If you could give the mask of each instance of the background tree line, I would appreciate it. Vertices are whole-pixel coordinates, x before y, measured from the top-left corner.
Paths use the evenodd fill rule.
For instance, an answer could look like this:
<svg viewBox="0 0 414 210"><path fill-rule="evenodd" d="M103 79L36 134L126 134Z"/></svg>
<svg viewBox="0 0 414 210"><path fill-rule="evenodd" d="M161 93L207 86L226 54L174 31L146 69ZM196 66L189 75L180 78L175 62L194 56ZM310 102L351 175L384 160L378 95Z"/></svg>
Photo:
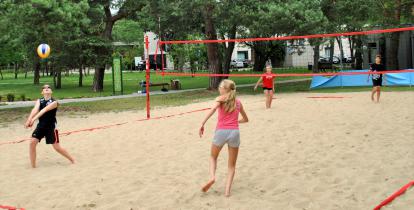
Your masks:
<svg viewBox="0 0 414 210"><path fill-rule="evenodd" d="M162 40L194 39L229 39L251 37L263 37L342 32L347 31L361 31L370 27L387 28L396 27L413 22L414 1L410 0L266 0L259 1L249 0L121 0L114 1L107 0L2 0L0 4L0 65L8 65L14 68L16 80L21 69L34 71L33 83L38 85L40 76L50 76L54 78L54 86L61 89L61 76L71 69L77 69L79 73L79 86L83 86L82 81L87 69L93 69L94 82L91 88L94 91L102 91L106 67L111 64L111 57L115 54L122 54L128 64L132 64L135 56L143 55L143 32L152 31ZM211 73L230 73L231 56L236 43L215 43L203 45L168 45L169 55L178 68L188 62L193 70L206 66ZM273 66L282 66L287 42L268 41L243 43L252 48L255 54L254 71L261 71L269 59ZM361 36L347 37L350 45L354 68L362 69L362 45L363 41ZM387 50L388 68L398 69L398 49L399 37L398 33L390 33L391 45ZM314 49L314 70L318 70L319 49L322 44L328 42L332 49L336 43L342 50L342 38L308 40ZM52 48L51 56L45 60L39 60L34 49L41 43L48 43ZM216 89L222 77L211 77L209 88ZM134 46L114 47L112 43L116 41L127 43L142 43Z"/></svg>

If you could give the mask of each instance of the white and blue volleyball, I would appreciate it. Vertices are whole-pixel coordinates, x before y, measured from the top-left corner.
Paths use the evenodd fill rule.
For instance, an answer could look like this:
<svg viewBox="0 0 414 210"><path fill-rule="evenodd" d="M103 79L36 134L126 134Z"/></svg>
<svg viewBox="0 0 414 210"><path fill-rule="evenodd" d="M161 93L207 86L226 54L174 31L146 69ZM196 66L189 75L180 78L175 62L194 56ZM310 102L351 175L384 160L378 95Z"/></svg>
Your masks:
<svg viewBox="0 0 414 210"><path fill-rule="evenodd" d="M40 44L37 49L38 56L43 59L47 58L50 54L51 49L50 48L48 44Z"/></svg>

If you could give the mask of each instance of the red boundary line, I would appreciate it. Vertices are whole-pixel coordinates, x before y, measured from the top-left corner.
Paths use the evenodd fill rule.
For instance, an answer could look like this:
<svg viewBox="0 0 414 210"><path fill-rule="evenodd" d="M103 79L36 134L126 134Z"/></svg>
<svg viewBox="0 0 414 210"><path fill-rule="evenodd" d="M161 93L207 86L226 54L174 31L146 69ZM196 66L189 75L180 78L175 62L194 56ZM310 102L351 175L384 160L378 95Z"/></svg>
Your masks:
<svg viewBox="0 0 414 210"><path fill-rule="evenodd" d="M0 209L15 210L26 210L23 208L19 208L10 206L6 206L0 205Z"/></svg>
<svg viewBox="0 0 414 210"><path fill-rule="evenodd" d="M311 96L306 98L317 99L321 99L319 98L326 99L338 99L349 98L351 97L336 96Z"/></svg>
<svg viewBox="0 0 414 210"><path fill-rule="evenodd" d="M402 28L398 28L386 29L374 30L354 32L333 33L329 34L315 34L311 35L293 36L270 37L262 38L249 38L237 39L215 40L184 40L164 41L160 41L160 44L190 44L213 43L236 42L242 42L261 41L265 41L288 40L296 39L317 38L322 38L331 37L346 36L365 35L374 34L387 33L398 32L409 31L414 30L414 27L406 27Z"/></svg>
<svg viewBox="0 0 414 210"><path fill-rule="evenodd" d="M398 73L407 73L414 72L414 69L408 69L406 70L390 70L378 72L366 71L368 72L338 72L316 73L288 73L276 74L272 74L272 76L279 77L310 76L330 76L345 75L343 76L352 75L364 75L377 74ZM154 72L157 74L165 76L165 75L178 76L188 76L215 77L261 77L264 75L262 74L221 74L199 73L190 73L168 72L161 72L163 73Z"/></svg>
<svg viewBox="0 0 414 210"><path fill-rule="evenodd" d="M397 197L401 195L407 191L407 189L414 185L414 181L411 181L396 192L386 199L373 209L374 210L379 210L383 207L390 203Z"/></svg>
<svg viewBox="0 0 414 210"><path fill-rule="evenodd" d="M95 127L82 129L64 132L60 133L59 136L67 136L76 133L99 130L106 129L117 126L119 126L132 122L121 122L123 123L118 123L114 124L106 125ZM205 109L201 109L189 111L187 112L183 112L176 114L169 115L157 117L146 119L148 118L137 119L139 120L134 120L134 122L138 122L151 120L155 120L164 119L176 116L180 116L182 115L189 114L197 112L201 112L203 111L210 110L210 108L203 108ZM31 138L30 138L21 139L21 140L6 142L0 143L0 147L2 145L11 144L15 144L20 143L31 140Z"/></svg>

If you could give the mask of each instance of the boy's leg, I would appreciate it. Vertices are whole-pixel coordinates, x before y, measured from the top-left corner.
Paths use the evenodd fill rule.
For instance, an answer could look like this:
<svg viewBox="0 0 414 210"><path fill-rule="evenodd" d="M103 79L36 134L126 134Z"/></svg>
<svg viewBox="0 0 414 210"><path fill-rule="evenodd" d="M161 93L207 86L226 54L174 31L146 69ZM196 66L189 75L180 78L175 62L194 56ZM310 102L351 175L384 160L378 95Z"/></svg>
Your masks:
<svg viewBox="0 0 414 210"><path fill-rule="evenodd" d="M214 184L215 180L215 176L217 165L217 159L222 148L213 144L212 144L211 148L210 163L210 180L203 186L202 190L203 192L207 192L212 185Z"/></svg>
<svg viewBox="0 0 414 210"><path fill-rule="evenodd" d="M375 101L374 96L376 92L376 87L375 85L372 89L371 96L371 100L374 101Z"/></svg>
<svg viewBox="0 0 414 210"><path fill-rule="evenodd" d="M74 161L73 157L71 157L67 151L61 147L59 143L55 143L54 145L53 143L53 148L59 153L70 161L71 161L72 164L75 163L75 159Z"/></svg>
<svg viewBox="0 0 414 210"><path fill-rule="evenodd" d="M32 138L30 142L29 150L30 160L32 168L36 168L36 147L39 141L38 139L34 138Z"/></svg>
<svg viewBox="0 0 414 210"><path fill-rule="evenodd" d="M237 159L239 148L237 147L230 147L229 145L228 149L229 153L228 166L228 172L227 179L226 183L225 196L230 196L231 187L233 182L233 180L235 173Z"/></svg>
<svg viewBox="0 0 414 210"><path fill-rule="evenodd" d="M377 95L377 101L378 103L380 99L381 89L380 91L380 86L377 86L377 91L376 89Z"/></svg>

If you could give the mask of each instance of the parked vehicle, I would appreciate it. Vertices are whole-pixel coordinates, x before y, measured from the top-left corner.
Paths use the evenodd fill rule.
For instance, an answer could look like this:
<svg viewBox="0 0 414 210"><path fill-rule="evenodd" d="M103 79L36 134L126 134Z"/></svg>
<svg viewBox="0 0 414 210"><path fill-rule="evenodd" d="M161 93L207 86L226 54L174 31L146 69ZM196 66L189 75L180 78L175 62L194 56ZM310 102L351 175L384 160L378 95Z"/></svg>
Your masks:
<svg viewBox="0 0 414 210"><path fill-rule="evenodd" d="M319 63L331 63L330 59L329 57L325 57L321 56L319 59ZM332 61L333 64L339 64L340 62L340 58L336 56L333 56Z"/></svg>
<svg viewBox="0 0 414 210"><path fill-rule="evenodd" d="M243 61L238 59L234 59L236 60L232 60L230 63L230 67L233 68L241 68L245 67L245 65Z"/></svg>
<svg viewBox="0 0 414 210"><path fill-rule="evenodd" d="M352 63L352 57L349 56L345 58L345 63Z"/></svg>
<svg viewBox="0 0 414 210"><path fill-rule="evenodd" d="M137 69L142 71L145 70L146 70L146 61L144 60L142 60L138 62L138 64ZM150 63L150 69L156 70L156 64L154 63ZM160 66L157 68L161 68ZM159 65L161 65L160 63Z"/></svg>

